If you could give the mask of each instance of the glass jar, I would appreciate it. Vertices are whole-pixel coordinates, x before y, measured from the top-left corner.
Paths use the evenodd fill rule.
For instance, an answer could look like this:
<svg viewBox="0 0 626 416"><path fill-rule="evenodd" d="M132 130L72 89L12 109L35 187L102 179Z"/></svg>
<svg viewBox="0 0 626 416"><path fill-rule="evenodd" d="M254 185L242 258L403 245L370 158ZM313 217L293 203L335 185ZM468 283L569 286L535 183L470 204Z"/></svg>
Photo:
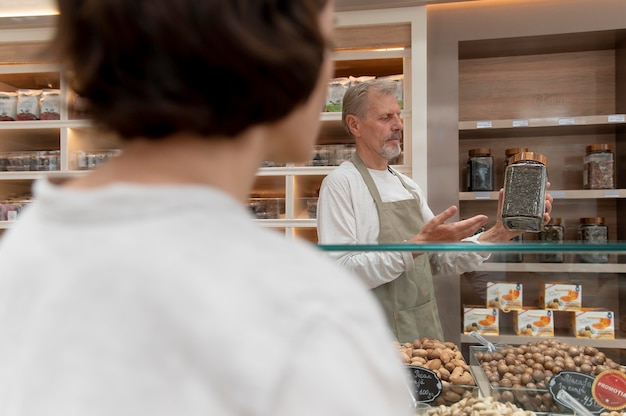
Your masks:
<svg viewBox="0 0 626 416"><path fill-rule="evenodd" d="M312 166L330 166L330 151L328 147L323 145L318 145L314 147L313 153L307 165Z"/></svg>
<svg viewBox="0 0 626 416"><path fill-rule="evenodd" d="M505 229L517 231L540 232L543 228L543 218L545 211L545 202L547 178L547 159L544 155L534 152L521 152L512 156L510 162L505 171L503 204L501 216Z"/></svg>
<svg viewBox="0 0 626 416"><path fill-rule="evenodd" d="M523 256L521 252L502 252L500 256L499 256L501 261L507 263L521 263L523 260ZM523 237L521 234L517 236L510 239L510 242L515 243L523 243Z"/></svg>
<svg viewBox="0 0 626 416"><path fill-rule="evenodd" d="M608 228L604 222L604 217L592 217L588 218L580 218L580 224L578 232L579 239L582 243L591 244L606 244L608 241ZM584 263L608 263L608 253L583 252L578 255L579 262Z"/></svg>
<svg viewBox="0 0 626 416"><path fill-rule="evenodd" d="M583 173L583 189L613 189L615 185L614 152L613 154L611 144L594 144L586 147L586 154L584 158Z"/></svg>
<svg viewBox="0 0 626 416"><path fill-rule="evenodd" d="M515 148L511 148L505 149L504 169L509 165L510 159L512 156L518 153L527 152L529 151L528 148L521 148L517 147Z"/></svg>
<svg viewBox="0 0 626 416"><path fill-rule="evenodd" d="M552 218L550 222L546 225L544 227L539 236L541 241L552 244L562 244L564 241L564 228L561 224L561 218ZM538 261L549 263L560 263L564 261L564 257L563 252L545 252L538 255Z"/></svg>
<svg viewBox="0 0 626 416"><path fill-rule="evenodd" d="M469 158L467 164L467 187L468 191L494 191L494 180L493 157L489 148L469 149Z"/></svg>

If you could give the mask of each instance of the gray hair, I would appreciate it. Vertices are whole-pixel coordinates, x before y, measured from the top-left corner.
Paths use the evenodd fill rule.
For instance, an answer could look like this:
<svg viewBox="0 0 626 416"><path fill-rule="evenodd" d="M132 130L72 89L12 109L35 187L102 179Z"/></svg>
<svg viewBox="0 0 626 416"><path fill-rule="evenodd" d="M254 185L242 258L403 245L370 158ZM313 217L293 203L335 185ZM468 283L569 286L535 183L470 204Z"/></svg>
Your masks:
<svg viewBox="0 0 626 416"><path fill-rule="evenodd" d="M345 130L352 135L346 121L347 115L354 115L362 119L367 112L368 102L367 96L370 89L384 95L395 95L399 84L393 81L382 79L374 79L367 81L361 82L351 85L344 95L342 106L342 123Z"/></svg>

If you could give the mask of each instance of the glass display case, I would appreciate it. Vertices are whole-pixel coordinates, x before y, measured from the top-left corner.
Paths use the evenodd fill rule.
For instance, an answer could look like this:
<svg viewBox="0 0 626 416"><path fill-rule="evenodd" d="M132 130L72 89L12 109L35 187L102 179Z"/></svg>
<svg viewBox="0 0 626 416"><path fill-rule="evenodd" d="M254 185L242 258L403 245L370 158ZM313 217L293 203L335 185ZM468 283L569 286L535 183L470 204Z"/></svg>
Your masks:
<svg viewBox="0 0 626 416"><path fill-rule="evenodd" d="M443 404L450 406L470 398L485 397L539 414L559 415L570 414L623 415L624 407L614 412L596 402L596 390L607 384L599 379L617 375L617 385L607 387L609 394L617 393L617 402L626 404L626 342L626 241L618 241L596 244L574 241L559 242L523 241L493 244L452 243L364 245L318 245L323 251L406 251L427 253L454 252L482 252L490 256L472 276L440 277L461 280L461 290L456 310L461 324L455 329L459 335L458 348L467 364L477 391L469 389L458 394L454 399ZM406 365L434 368L429 354L424 360L425 342L438 342L429 340L397 340L397 345ZM500 261L511 253L521 256L525 262L509 263ZM457 341L441 340L442 348L456 349ZM442 396L426 405L432 409L444 400ZM562 262L540 262L545 258L553 259L557 253ZM443 382L447 390L457 387ZM442 320L443 327L452 324Z"/></svg>
<svg viewBox="0 0 626 416"><path fill-rule="evenodd" d="M572 241L556 244L534 241L528 241L494 244L441 243L423 244L353 245L319 245L320 249L327 251L364 251L473 252L489 253L489 257L472 276L460 275L461 289L457 310L461 324L457 330L461 344L476 344L476 339L468 335L475 330L494 343L505 344L522 344L548 338L553 338L571 344L600 348L619 363L626 364L626 260L626 242L622 241L593 244ZM563 263L539 263L534 261L539 255L561 253L564 259ZM525 259L523 263L496 262L507 253L517 253ZM580 260L591 255L606 257L607 261L594 263ZM498 319L488 324L485 319L489 314ZM463 348L464 357L469 361L468 348ZM448 276L436 278L455 279ZM397 340L405 343L413 340ZM446 327L450 322L441 322Z"/></svg>

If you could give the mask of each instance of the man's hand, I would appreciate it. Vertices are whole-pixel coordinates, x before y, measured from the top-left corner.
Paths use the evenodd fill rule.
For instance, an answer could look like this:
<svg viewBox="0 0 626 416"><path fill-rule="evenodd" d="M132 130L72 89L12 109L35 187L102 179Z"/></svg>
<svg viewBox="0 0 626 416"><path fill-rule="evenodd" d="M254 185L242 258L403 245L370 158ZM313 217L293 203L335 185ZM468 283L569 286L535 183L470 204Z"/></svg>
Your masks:
<svg viewBox="0 0 626 416"><path fill-rule="evenodd" d="M458 210L456 206L451 206L428 222L423 226L419 233L407 241L418 244L428 242L458 242L465 238L474 235L479 228L485 224L487 220L487 216L483 215L479 215L460 221L448 223L446 221L453 217Z"/></svg>
<svg viewBox="0 0 626 416"><path fill-rule="evenodd" d="M480 235L478 240L484 242L504 242L524 233L520 231L510 231L505 228L503 224L501 215L502 211L503 197L504 190L500 188L498 202L498 207L495 225L491 228ZM551 218L550 214L551 214L553 198L548 192L546 192L545 207L545 212L543 216L544 225L550 222ZM547 190L550 186L549 182L547 184Z"/></svg>

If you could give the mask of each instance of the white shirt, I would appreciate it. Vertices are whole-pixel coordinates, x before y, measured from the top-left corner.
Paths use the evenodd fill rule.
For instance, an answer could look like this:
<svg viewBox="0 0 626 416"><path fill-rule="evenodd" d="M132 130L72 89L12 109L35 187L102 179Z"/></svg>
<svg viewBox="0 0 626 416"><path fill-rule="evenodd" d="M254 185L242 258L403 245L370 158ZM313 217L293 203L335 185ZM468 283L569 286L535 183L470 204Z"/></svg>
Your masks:
<svg viewBox="0 0 626 416"><path fill-rule="evenodd" d="M346 245L361 244L377 244L379 233L379 219L376 205L367 186L353 163L348 161L340 165L323 180L320 191L317 210L318 224L318 235L320 244ZM411 269L414 263L411 253L407 251L397 252L384 251L350 252L329 251L330 256L343 266L357 274L372 289L395 279L403 272ZM418 200L423 220L427 222L435 216L427 204L426 199L421 189L412 179L398 172L409 188L405 188L395 175L386 170L368 169L384 202L414 198ZM488 256L479 253L467 252L430 252L429 257L432 267L433 274L446 275L459 274L476 269ZM464 240L476 242L477 235Z"/></svg>
<svg viewBox="0 0 626 416"><path fill-rule="evenodd" d="M18 223L0 241L0 416L251 415L410 415L405 374L376 301L358 280L336 265L310 243L287 240L284 236L256 225L244 206L217 190L198 186L143 186L123 184L90 190L72 190L57 187L44 180L35 183L35 203L22 214Z"/></svg>

